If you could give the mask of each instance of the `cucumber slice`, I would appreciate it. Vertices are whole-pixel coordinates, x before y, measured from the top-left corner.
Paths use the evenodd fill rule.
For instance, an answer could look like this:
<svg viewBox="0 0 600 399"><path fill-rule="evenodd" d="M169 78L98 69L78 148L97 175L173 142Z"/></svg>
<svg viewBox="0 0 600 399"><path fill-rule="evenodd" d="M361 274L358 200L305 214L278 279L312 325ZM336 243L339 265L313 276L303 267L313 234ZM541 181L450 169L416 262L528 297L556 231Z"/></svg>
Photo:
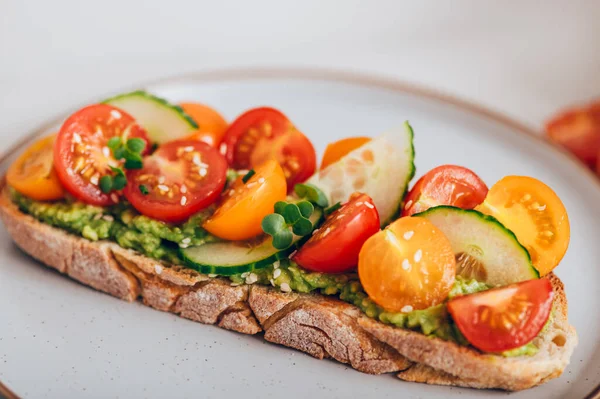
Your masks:
<svg viewBox="0 0 600 399"><path fill-rule="evenodd" d="M338 161L312 176L307 182L313 184L322 190L328 198L330 205L340 202L345 203L353 192L364 192L372 198L378 210L382 226L387 224L396 218L409 183L415 173L413 138L414 134L410 123L406 122L402 128L387 132L348 154Z"/></svg>
<svg viewBox="0 0 600 399"><path fill-rule="evenodd" d="M450 241L457 260L457 274L469 279L473 278L481 282L494 286L502 286L526 280L539 278L539 274L533 266L528 251L518 241L513 232L509 230L496 219L474 210L466 210L449 206L438 206L418 214L414 215L428 219L447 236Z"/></svg>
<svg viewBox="0 0 600 399"><path fill-rule="evenodd" d="M147 131L151 141L161 144L165 142L185 137L197 129L198 125L189 115L185 113L181 107L171 104L165 100L144 91L135 91L130 93L122 94L104 101L103 102L123 110L133 116Z"/></svg>
<svg viewBox="0 0 600 399"><path fill-rule="evenodd" d="M266 267L278 260L286 258L311 236L309 235L304 237L294 236L292 246L285 250L280 251L273 247L271 237L267 237L258 242L254 241L235 241L208 243L199 246L180 249L180 254L186 265L205 274L214 274L225 276L248 272ZM316 207L310 219L315 227L323 216L323 211Z"/></svg>

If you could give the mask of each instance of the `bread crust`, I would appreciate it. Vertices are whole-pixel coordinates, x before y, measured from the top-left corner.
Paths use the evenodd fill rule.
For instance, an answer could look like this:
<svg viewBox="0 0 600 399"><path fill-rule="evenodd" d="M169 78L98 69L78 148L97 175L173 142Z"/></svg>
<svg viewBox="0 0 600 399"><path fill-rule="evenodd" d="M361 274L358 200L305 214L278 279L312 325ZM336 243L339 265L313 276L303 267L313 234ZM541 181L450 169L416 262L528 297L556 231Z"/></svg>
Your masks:
<svg viewBox="0 0 600 399"><path fill-rule="evenodd" d="M399 378L409 381L480 388L525 389L561 375L577 342L575 330L567 323L567 306L562 283L555 276L551 277L556 293L557 316L547 334L535 339L541 352L532 357L505 358L480 353L472 349L410 331L388 326L365 316L358 308L334 298L317 294L283 293L272 287L253 285L234 286L225 278L209 278L191 269L159 262L107 241L93 242L42 223L22 212L11 202L7 188L3 186L0 198L0 218L17 245L33 258L86 285L127 301L139 299L146 305L162 311L171 312L192 320L247 334L264 333L264 338L268 341L300 350L320 359L329 358L345 363L362 372L374 374L397 372Z"/></svg>

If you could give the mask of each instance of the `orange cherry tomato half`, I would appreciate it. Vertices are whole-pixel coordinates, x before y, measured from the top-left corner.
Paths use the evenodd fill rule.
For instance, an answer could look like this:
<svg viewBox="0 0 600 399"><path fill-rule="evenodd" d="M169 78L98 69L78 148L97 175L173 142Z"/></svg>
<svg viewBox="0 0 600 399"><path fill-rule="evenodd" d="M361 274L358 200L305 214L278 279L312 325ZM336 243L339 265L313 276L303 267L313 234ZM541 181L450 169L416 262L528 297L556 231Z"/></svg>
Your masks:
<svg viewBox="0 0 600 399"><path fill-rule="evenodd" d="M521 176L506 176L491 187L484 202L476 208L483 213L493 216L509 229L514 232L519 242L526 247L531 257L532 263L542 276L546 275L557 266L567 251L570 239L570 225L566 209L560 199L552 189L537 179Z"/></svg>
<svg viewBox="0 0 600 399"><path fill-rule="evenodd" d="M484 200L488 191L486 184L472 171L464 167L453 165L442 165L431 170L421 177L410 191L405 200L401 216L408 216L425 211L430 208L441 205L449 205L465 209L472 209Z"/></svg>
<svg viewBox="0 0 600 399"><path fill-rule="evenodd" d="M179 104L185 112L191 116L198 125L198 130L185 138L186 139L203 141L212 146L218 148L222 140L224 134L228 127L228 123L221 114L209 106L197 103L189 102Z"/></svg>
<svg viewBox="0 0 600 399"><path fill-rule="evenodd" d="M276 161L270 160L255 168L255 173L245 184L241 177L236 180L232 187L224 192L222 201L214 214L202 225L207 231L216 236L228 240L244 240L252 238L262 233L261 220L267 215L274 212L274 203L285 200L287 190L285 177L282 169Z"/></svg>
<svg viewBox="0 0 600 399"><path fill-rule="evenodd" d="M358 271L361 284L371 299L388 311L395 312L407 312L418 309L424 309L442 302L446 299L455 280L456 268L455 258L450 242L442 232L426 219L418 217L405 217L397 220L381 231L370 237L363 246L359 255Z"/></svg>
<svg viewBox="0 0 600 399"><path fill-rule="evenodd" d="M142 169L132 170L127 171L127 184L124 190L124 194L133 207L144 215L166 222L183 222L195 213L214 203L219 197L226 183L227 162L218 150L200 141L182 141L171 141L162 145L150 156L144 158Z"/></svg>
<svg viewBox="0 0 600 399"><path fill-rule="evenodd" d="M6 178L9 185L22 194L30 198L42 201L59 199L64 197L64 190L58 178L53 161L53 149L57 134L54 134L37 141L29 147L10 167L7 172Z"/></svg>
<svg viewBox="0 0 600 399"><path fill-rule="evenodd" d="M321 171L331 164L336 162L349 153L367 143L372 139L368 137L351 137L349 138L342 139L332 143L328 144L325 150L321 164Z"/></svg>
<svg viewBox="0 0 600 399"><path fill-rule="evenodd" d="M292 259L301 266L306 269L318 272L331 273L338 273L347 271L356 267L360 250L365 241L374 234L378 232L380 228L379 216L372 199L366 194L355 193L350 197L349 201L336 211L331 214L320 228L297 252Z"/></svg>
<svg viewBox="0 0 600 399"><path fill-rule="evenodd" d="M591 167L595 167L600 149L600 101L587 106L579 108L569 109L548 121L545 127L546 133L550 139L566 148L586 164Z"/></svg>
<svg viewBox="0 0 600 399"><path fill-rule="evenodd" d="M458 328L468 341L475 347L486 352L499 352L517 348L528 343L536 337L548 319L552 306L553 294L552 285L548 279L535 279L508 286L468 295L457 297L449 301L447 305L448 310Z"/></svg>
<svg viewBox="0 0 600 399"><path fill-rule="evenodd" d="M291 191L296 183L302 182L312 175L316 168L316 154L313 146L309 139L296 129L284 114L274 108L262 107L249 110L240 116L228 127L220 149L233 169L249 169L261 164L270 159L274 159L279 162L284 172L287 182L288 190Z"/></svg>
<svg viewBox="0 0 600 399"><path fill-rule="evenodd" d="M118 202L118 194L114 192L110 194L102 192L99 186L99 180L104 175L114 175L110 167L120 167L123 162L115 159L107 145L108 140L113 137L119 136L125 139L136 137L146 141L146 152L149 148L149 141L145 130L137 124L133 117L121 110L106 104L96 104L84 108L71 115L63 124L58 134L54 148L54 157L55 167L59 178L64 187L75 197L86 203L103 206L109 205Z"/></svg>

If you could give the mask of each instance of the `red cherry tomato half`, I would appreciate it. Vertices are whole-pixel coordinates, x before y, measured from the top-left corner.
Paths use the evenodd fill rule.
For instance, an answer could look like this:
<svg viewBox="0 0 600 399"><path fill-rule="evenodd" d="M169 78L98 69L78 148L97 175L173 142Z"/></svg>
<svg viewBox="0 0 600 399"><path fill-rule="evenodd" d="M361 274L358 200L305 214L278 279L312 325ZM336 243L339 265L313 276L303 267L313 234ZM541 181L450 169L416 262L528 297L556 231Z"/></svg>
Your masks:
<svg viewBox="0 0 600 399"><path fill-rule="evenodd" d="M487 194L488 190L486 185L474 172L464 167L452 165L442 165L431 170L421 177L410 191L406 198L401 214L401 216L410 216L417 213L422 212L432 207L442 205L450 205L465 209L471 209L483 202Z"/></svg>
<svg viewBox="0 0 600 399"><path fill-rule="evenodd" d="M316 154L313 146L309 139L296 129L286 116L275 108L262 107L249 110L232 122L225 134L221 148L221 153L225 155L231 167L235 169L250 169L259 165L270 159L274 159L278 161L283 169L289 192L293 189L294 185L304 181L314 173L316 168Z"/></svg>
<svg viewBox="0 0 600 399"><path fill-rule="evenodd" d="M150 156L145 158L142 169L128 171L127 176L128 181L123 193L130 203L142 214L162 221L175 223L184 221L190 216L208 206L217 200L225 185L226 181L227 162L218 150L203 142L192 140L172 141L161 146Z"/></svg>
<svg viewBox="0 0 600 399"><path fill-rule="evenodd" d="M364 242L371 236L379 231L380 227L379 216L372 199L366 194L355 193L351 196L350 200L339 209L331 214L320 228L301 248L293 257L294 261L306 269L318 272L333 273L339 273L352 269L357 266L359 253Z"/></svg>
<svg viewBox="0 0 600 399"><path fill-rule="evenodd" d="M553 292L551 283L547 278L536 280L531 280L508 286L474 294L457 297L449 301L447 305L450 313L460 331L473 346L485 352L499 352L517 348L528 343L536 337L548 319L552 306Z"/></svg>
<svg viewBox="0 0 600 399"><path fill-rule="evenodd" d="M550 139L561 145L571 152L583 162L589 166L594 167L598 158L598 154L600 150L600 101L585 107L570 109L556 116L547 123L545 129L547 134Z"/></svg>
<svg viewBox="0 0 600 399"><path fill-rule="evenodd" d="M122 163L114 158L111 151L107 146L107 142L111 137L120 136L125 139L136 137L144 139L146 143L146 152L149 148L149 141L145 130L137 124L133 117L121 110L106 104L97 104L83 108L72 115L64 122L57 136L54 148L54 158L55 166L59 179L65 188L75 197L87 203L103 206L118 202L118 193L114 192L110 194L103 193L99 187L99 179L105 175L114 175L109 166L120 167Z"/></svg>

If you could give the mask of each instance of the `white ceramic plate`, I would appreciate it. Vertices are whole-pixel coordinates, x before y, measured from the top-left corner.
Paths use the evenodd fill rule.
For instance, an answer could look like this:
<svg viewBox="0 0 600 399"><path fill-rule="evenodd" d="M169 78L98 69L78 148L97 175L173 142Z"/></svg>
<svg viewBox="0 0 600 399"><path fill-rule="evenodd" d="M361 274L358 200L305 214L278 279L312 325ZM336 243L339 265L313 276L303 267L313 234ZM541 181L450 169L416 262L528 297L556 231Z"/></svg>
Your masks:
<svg viewBox="0 0 600 399"><path fill-rule="evenodd" d="M196 323L150 309L138 303L130 304L92 290L42 266L21 252L0 229L0 380L23 397L41 398L246 397L281 397L296 398L319 397L419 397L469 398L508 395L503 392L441 387L402 382L391 375L370 376L331 361L320 361L293 350L263 342L260 337L247 336ZM600 281L600 244L600 186L594 177L565 154L530 134L518 124L471 105L406 85L362 76L316 71L230 71L181 77L147 85L148 90L174 101L196 100L211 104L231 119L248 108L260 105L273 105L283 110L314 142L320 154L327 143L346 136L376 135L409 119L415 130L417 177L438 164L457 163L473 169L490 185L506 174L530 175L540 179L555 189L569 210L573 239L568 252L557 272L566 285L572 324L578 329L580 342L564 375L540 387L511 395L515 398L584 398L600 381L600 326L598 285ZM46 133L61 122L54 122L35 134ZM1 164L2 172L10 159Z"/></svg>

